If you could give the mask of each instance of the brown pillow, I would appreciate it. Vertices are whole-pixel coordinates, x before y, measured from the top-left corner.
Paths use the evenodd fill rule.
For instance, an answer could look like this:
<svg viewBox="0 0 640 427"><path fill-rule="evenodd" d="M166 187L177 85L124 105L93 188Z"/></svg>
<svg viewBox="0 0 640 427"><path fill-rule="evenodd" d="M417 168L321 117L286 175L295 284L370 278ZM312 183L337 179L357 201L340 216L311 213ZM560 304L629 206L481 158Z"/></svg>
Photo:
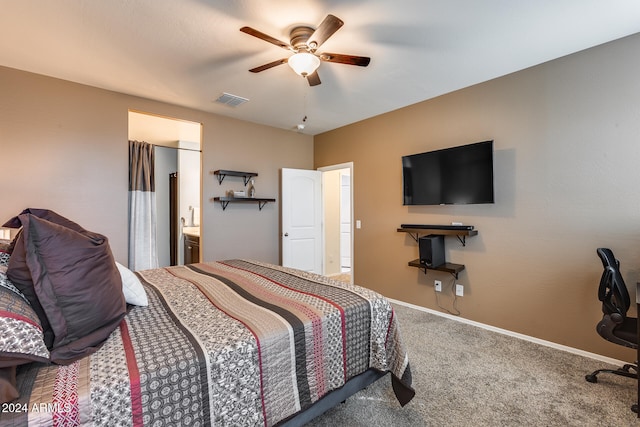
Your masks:
<svg viewBox="0 0 640 427"><path fill-rule="evenodd" d="M35 216L31 214L21 214L19 218L23 227L23 240L26 264L33 280L33 287L38 300L50 324L54 337L51 353L51 362L62 364L70 363L96 351L120 322L126 312L126 305L122 290L122 282L110 249L107 238L96 233L82 233Z"/></svg>
<svg viewBox="0 0 640 427"><path fill-rule="evenodd" d="M11 255L8 266L7 275L12 282L23 294L28 300L31 305L38 316L43 329L44 339L47 348L51 348L53 344L54 335L48 319L39 301L34 289L30 271L26 263L26 254L25 250L23 230L20 231L12 242ZM29 214L48 221L62 226L97 239L103 238L103 236L86 230L78 224L48 209L27 208L19 215L12 218L5 223L2 227L18 228L22 226L21 216Z"/></svg>
<svg viewBox="0 0 640 427"><path fill-rule="evenodd" d="M31 214L38 217L80 232L85 232L86 230L76 223L64 217L49 209L29 208L23 210L20 214L10 219L3 224L2 227L15 228L20 228L22 225L20 215L27 214Z"/></svg>
<svg viewBox="0 0 640 427"><path fill-rule="evenodd" d="M16 388L16 366L11 366L13 367L0 368L0 403L7 403L19 397L19 394Z"/></svg>

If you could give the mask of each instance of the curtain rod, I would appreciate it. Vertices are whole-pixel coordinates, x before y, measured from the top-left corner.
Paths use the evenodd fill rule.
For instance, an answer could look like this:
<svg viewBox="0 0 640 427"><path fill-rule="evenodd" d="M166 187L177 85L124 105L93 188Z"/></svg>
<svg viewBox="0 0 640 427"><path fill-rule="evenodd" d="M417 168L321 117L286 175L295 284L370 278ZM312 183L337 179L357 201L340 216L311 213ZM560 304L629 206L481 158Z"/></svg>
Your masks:
<svg viewBox="0 0 640 427"><path fill-rule="evenodd" d="M202 150L178 147L164 146L166 145L151 144L154 148L157 147L167 148L172 149L179 150L192 151L201 153L202 151Z"/></svg>

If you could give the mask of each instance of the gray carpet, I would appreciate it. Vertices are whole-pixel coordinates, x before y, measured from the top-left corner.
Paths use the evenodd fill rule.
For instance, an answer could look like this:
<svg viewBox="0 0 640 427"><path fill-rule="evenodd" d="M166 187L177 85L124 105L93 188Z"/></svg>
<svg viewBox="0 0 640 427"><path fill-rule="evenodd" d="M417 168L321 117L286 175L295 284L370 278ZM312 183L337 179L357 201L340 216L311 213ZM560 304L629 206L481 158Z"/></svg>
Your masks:
<svg viewBox="0 0 640 427"><path fill-rule="evenodd" d="M601 375L597 384L586 383L584 376L594 370L608 366L599 361L543 346L403 306L394 304L410 360L416 397L402 409L393 394L388 376L350 398L344 403L312 421L308 426L368 426L640 426L640 421L629 408L636 399L637 384L634 380L606 374Z"/></svg>

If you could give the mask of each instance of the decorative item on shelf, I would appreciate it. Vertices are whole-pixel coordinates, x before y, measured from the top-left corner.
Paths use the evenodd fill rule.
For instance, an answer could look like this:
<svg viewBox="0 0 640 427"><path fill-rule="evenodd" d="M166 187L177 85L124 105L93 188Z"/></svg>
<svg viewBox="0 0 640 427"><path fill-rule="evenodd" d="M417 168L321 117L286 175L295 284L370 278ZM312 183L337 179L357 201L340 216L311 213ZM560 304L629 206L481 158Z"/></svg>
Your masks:
<svg viewBox="0 0 640 427"><path fill-rule="evenodd" d="M243 190L239 191L235 190L228 190L226 193L226 197L231 198L246 198L246 192Z"/></svg>
<svg viewBox="0 0 640 427"><path fill-rule="evenodd" d="M255 192L254 179L251 179L249 184L248 191L248 197L253 198L255 198Z"/></svg>

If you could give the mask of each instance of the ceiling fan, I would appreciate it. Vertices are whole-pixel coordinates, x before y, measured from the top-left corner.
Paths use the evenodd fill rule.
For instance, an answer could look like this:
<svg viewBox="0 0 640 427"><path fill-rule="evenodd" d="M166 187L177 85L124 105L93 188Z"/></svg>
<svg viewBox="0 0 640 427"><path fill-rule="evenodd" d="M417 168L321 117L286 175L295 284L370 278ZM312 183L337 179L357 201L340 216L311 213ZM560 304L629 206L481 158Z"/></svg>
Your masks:
<svg viewBox="0 0 640 427"><path fill-rule="evenodd" d="M317 70L321 61L366 67L370 62L370 58L366 57L323 52L318 54L317 49L345 23L334 15L329 14L316 29L306 26L295 26L290 33L290 43L285 43L266 34L247 26L241 28L240 31L258 38L293 52L291 56L281 59L250 69L250 72L257 73L285 63L289 64L294 71L308 80L310 86L315 86L321 83Z"/></svg>

